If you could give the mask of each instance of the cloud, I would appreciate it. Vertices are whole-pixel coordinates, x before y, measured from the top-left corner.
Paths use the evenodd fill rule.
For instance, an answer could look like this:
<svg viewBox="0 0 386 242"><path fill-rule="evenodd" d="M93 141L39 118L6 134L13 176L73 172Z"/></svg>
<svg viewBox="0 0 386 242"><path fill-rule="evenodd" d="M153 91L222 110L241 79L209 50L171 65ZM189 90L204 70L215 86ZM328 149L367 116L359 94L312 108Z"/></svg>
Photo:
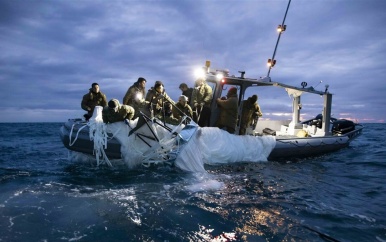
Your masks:
<svg viewBox="0 0 386 242"><path fill-rule="evenodd" d="M94 82L98 82L108 98L122 99L127 89L141 75L148 80L147 88L151 87L156 80L163 80L169 95L175 100L180 93L178 86L182 81L192 86L194 81L193 71L195 66L202 66L206 60L211 60L213 68L228 68L233 75L243 70L247 77L255 78L267 75L266 60L271 57L277 40L276 26L282 22L287 3L282 1L202 1L128 1L38 1L6 0L0 2L0 81L4 98L1 104L4 115L0 118L0 122L22 121L16 112L24 112L23 121L64 121L68 118L81 117L80 100ZM366 0L344 1L317 1L292 1L286 20L287 29L281 37L276 56L277 64L270 74L273 80L295 85L305 81L311 86L323 81L318 87L324 90L324 84L330 84L329 90L333 93L333 113L346 117L343 113L349 112L360 121L384 122L386 116L379 110L386 105L384 80L385 76L386 33L381 29L386 17L383 12L386 6L383 1L373 1L371 5ZM267 113L287 113L291 102L285 95L274 94L265 96L259 93L262 109ZM306 111L311 116L319 113L317 108ZM303 105L312 108L312 102Z"/></svg>

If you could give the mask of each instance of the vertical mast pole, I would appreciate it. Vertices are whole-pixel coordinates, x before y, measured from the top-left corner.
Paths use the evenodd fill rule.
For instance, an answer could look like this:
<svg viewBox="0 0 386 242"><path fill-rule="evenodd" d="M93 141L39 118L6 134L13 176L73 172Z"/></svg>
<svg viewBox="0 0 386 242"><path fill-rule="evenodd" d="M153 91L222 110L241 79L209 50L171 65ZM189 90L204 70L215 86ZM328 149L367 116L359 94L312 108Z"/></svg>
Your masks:
<svg viewBox="0 0 386 242"><path fill-rule="evenodd" d="M274 60L276 53L277 49L280 39L281 35L283 31L280 31L273 54L271 61L271 65L269 67L268 74L267 72L267 77L269 77L270 73L271 70L274 64ZM281 26L282 26L283 29L284 27L285 20L288 12L288 11L291 1L292 0L289 0L286 11L284 17L283 21Z"/></svg>

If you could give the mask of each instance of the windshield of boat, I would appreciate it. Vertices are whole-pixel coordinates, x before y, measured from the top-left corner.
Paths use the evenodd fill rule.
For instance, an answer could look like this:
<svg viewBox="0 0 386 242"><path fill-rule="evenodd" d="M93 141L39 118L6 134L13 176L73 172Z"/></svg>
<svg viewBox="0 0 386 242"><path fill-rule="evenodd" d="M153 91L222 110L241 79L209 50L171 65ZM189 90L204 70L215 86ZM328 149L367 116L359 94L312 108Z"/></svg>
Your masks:
<svg viewBox="0 0 386 242"><path fill-rule="evenodd" d="M263 114L260 120L292 120L292 111L293 100L288 94L285 90L285 88L280 88L269 86L250 86L245 91L244 100L246 100L253 95L257 95L258 97L257 103L258 103L260 107ZM306 120L310 119L323 112L323 98L318 95L311 94L307 93L302 94L300 104L301 102L300 120Z"/></svg>

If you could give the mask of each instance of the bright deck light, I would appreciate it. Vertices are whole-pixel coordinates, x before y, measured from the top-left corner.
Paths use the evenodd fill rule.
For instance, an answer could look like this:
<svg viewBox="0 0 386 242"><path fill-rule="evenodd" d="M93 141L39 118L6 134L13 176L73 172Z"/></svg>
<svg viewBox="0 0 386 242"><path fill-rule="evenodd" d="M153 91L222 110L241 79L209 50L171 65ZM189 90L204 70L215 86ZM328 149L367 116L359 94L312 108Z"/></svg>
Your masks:
<svg viewBox="0 0 386 242"><path fill-rule="evenodd" d="M223 73L217 73L216 76L217 79L219 80L223 79L224 76Z"/></svg>
<svg viewBox="0 0 386 242"><path fill-rule="evenodd" d="M284 32L286 29L286 25L281 26L283 25L278 25L277 30L279 33L282 32Z"/></svg>
<svg viewBox="0 0 386 242"><path fill-rule="evenodd" d="M206 73L204 69L202 68L198 68L197 70L196 68L194 75L195 73L195 77L198 79L199 78L204 78Z"/></svg>
<svg viewBox="0 0 386 242"><path fill-rule="evenodd" d="M268 59L267 66L270 67L274 67L275 63L276 65L276 60Z"/></svg>

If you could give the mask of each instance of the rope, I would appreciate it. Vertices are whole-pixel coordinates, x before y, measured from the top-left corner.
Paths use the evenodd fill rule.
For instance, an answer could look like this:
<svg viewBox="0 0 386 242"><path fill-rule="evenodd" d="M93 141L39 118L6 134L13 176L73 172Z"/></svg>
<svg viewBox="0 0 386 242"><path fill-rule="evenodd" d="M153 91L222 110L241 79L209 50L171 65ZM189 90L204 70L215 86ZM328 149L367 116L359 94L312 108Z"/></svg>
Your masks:
<svg viewBox="0 0 386 242"><path fill-rule="evenodd" d="M79 133L83 128L87 127L87 124L83 126L79 129L78 129L77 133L73 142L71 142L73 130L76 124L74 123L71 128L70 134L69 137L69 146L73 146L76 141L78 138Z"/></svg>
<svg viewBox="0 0 386 242"><path fill-rule="evenodd" d="M109 137L106 130L106 126L103 122L94 120L96 121L90 121L86 124L79 128L75 136L74 140L72 140L75 125L77 125L77 123L72 124L72 125L69 137L69 146L73 146L77 140L80 132L84 129L84 128L89 127L89 133L90 141L94 141L94 148L93 152L96 156L97 166L101 164L105 163L109 166L112 167L112 165L106 154L104 149L108 148L107 147L107 139L110 139L109 140L113 138L117 135L120 130L119 128L115 133L114 133L112 137ZM99 158L101 157L102 159Z"/></svg>

